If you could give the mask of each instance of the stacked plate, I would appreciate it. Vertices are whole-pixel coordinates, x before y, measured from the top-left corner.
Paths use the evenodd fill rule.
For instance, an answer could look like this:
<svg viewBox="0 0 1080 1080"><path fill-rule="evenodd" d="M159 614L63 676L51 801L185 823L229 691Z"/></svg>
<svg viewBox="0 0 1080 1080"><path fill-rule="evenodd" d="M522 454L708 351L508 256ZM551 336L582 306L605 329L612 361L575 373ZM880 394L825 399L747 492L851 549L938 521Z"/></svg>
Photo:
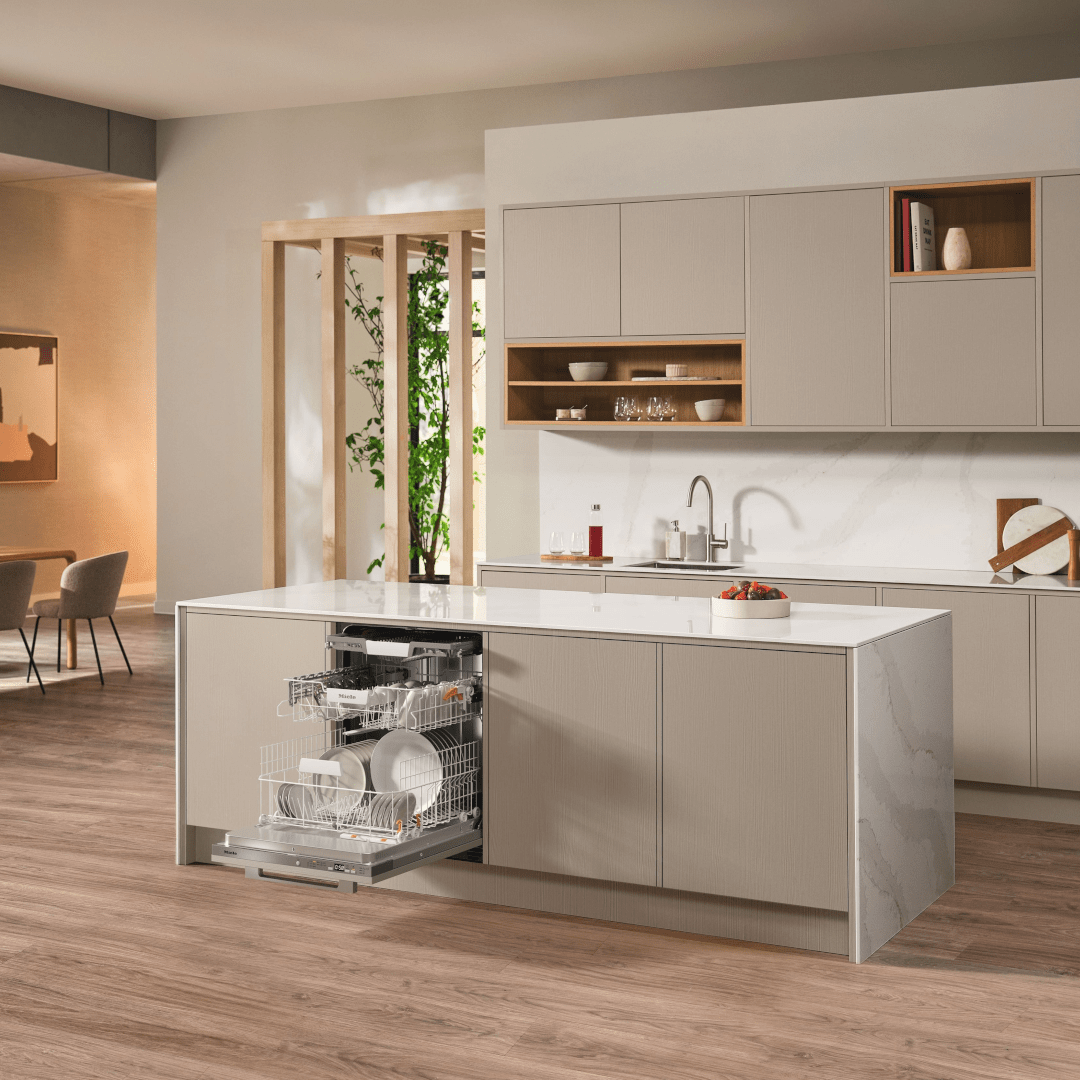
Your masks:
<svg viewBox="0 0 1080 1080"><path fill-rule="evenodd" d="M402 827L407 827L412 824L412 820L416 812L416 796L411 792L385 792L374 796L361 815L362 822L370 827L392 831L398 831L398 822L402 822Z"/></svg>
<svg viewBox="0 0 1080 1080"><path fill-rule="evenodd" d="M404 729L396 729L379 740L371 757L370 768L374 790L381 792L411 791L416 797L416 812L422 813L433 805L442 787L444 771L441 752L445 752L460 744L458 740L449 730L436 730L423 733Z"/></svg>

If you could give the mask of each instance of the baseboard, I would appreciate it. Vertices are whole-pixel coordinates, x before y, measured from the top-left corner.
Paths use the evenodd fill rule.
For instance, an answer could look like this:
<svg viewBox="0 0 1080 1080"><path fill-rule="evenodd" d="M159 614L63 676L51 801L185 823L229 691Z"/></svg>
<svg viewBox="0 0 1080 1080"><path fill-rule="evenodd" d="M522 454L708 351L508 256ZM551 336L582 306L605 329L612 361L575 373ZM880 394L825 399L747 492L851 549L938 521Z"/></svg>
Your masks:
<svg viewBox="0 0 1080 1080"><path fill-rule="evenodd" d="M955 781L955 812L1080 825L1080 792L986 784L971 782Z"/></svg>

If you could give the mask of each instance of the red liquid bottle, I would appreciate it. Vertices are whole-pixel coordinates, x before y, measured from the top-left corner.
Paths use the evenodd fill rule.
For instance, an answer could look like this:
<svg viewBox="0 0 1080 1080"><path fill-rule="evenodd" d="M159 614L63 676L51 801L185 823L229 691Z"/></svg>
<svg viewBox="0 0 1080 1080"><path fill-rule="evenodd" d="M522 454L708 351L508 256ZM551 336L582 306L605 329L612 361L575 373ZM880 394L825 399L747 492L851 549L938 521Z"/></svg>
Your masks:
<svg viewBox="0 0 1080 1080"><path fill-rule="evenodd" d="M589 557L598 558L603 556L603 527L599 504L593 504L589 522Z"/></svg>

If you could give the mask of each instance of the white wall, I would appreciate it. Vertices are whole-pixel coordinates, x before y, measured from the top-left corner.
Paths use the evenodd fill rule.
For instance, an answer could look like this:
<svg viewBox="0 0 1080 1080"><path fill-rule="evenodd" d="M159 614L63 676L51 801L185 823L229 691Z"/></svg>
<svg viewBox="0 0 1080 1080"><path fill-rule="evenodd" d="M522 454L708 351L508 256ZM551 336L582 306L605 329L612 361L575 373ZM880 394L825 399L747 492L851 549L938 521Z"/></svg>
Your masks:
<svg viewBox="0 0 1080 1080"><path fill-rule="evenodd" d="M503 431L504 440L517 439L537 460L536 497L517 462L491 460L488 497L511 509L492 554L536 551L553 528L568 530L585 521L588 505L597 500L605 507L609 554L658 555L665 519L677 517L692 529L703 525L702 511L684 509L686 487L694 473L705 472L717 493L717 521L733 522L737 533L733 556L764 559L983 570L994 546L995 498L1032 495L1080 517L1080 435L757 434L748 432L604 434ZM501 353L501 288L491 266L503 204L736 191L1080 169L1080 79L839 101L815 102L490 131L487 137L486 179L489 232L489 349ZM489 415L502 415L502 384L489 381Z"/></svg>

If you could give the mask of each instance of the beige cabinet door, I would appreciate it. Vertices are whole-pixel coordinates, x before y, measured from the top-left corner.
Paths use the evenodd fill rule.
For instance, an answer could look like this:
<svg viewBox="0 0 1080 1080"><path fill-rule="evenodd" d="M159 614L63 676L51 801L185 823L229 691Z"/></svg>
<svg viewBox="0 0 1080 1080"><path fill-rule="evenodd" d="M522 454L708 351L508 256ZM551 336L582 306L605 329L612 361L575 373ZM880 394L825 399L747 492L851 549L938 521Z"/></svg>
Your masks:
<svg viewBox="0 0 1080 1080"><path fill-rule="evenodd" d="M884 588L882 597L884 606L950 609L953 615L954 719L954 775L957 780L1031 786L1030 735L1030 686L1028 597L1019 595Z"/></svg>
<svg viewBox="0 0 1080 1080"><path fill-rule="evenodd" d="M485 658L485 840L489 862L504 867L656 886L657 805L656 644L492 632Z"/></svg>
<svg viewBox="0 0 1080 1080"><path fill-rule="evenodd" d="M880 426L885 424L885 388L884 197L881 189L854 190L753 196L750 200L750 314L747 363L751 387L752 425L829 427L840 426Z"/></svg>
<svg viewBox="0 0 1080 1080"><path fill-rule="evenodd" d="M742 197L707 198L621 204L621 303L623 336L743 334L745 326L744 253L744 201Z"/></svg>
<svg viewBox="0 0 1080 1080"><path fill-rule="evenodd" d="M1042 281L1043 421L1049 425L1080 425L1080 253L1080 175L1045 177L1042 182Z"/></svg>
<svg viewBox="0 0 1080 1080"><path fill-rule="evenodd" d="M503 211L504 338L570 338L619 336L620 330L620 209L618 204L516 209Z"/></svg>
<svg viewBox="0 0 1080 1080"><path fill-rule="evenodd" d="M482 569L480 576L480 584L484 587L518 588L569 591L603 592L603 581L601 575L582 572L559 573L540 570L530 572Z"/></svg>
<svg viewBox="0 0 1080 1080"><path fill-rule="evenodd" d="M727 576L710 579L690 577L682 578L608 574L605 583L605 592L631 593L668 596L707 597L717 596L740 578ZM777 585L790 599L800 602L830 604L874 606L876 602L876 589L872 586L855 586L781 582Z"/></svg>
<svg viewBox="0 0 1080 1080"><path fill-rule="evenodd" d="M1005 427L1036 424L1036 345L1035 282L1032 278L979 280L931 280L894 283L891 288L891 342L892 421L894 425Z"/></svg>
<svg viewBox="0 0 1080 1080"><path fill-rule="evenodd" d="M846 659L844 655L696 646L663 645L662 871L663 887L832 910L847 910Z"/></svg>
<svg viewBox="0 0 1080 1080"><path fill-rule="evenodd" d="M326 623L317 621L191 612L186 617L185 675L187 824L219 829L237 829L255 825L260 813L260 750L264 745L310 734L312 726L295 724L290 716L277 717L278 704L287 697L286 678L316 672L325 668Z"/></svg>
<svg viewBox="0 0 1080 1080"><path fill-rule="evenodd" d="M1037 783L1039 787L1080 791L1080 634L1080 599L1071 597L1037 596L1036 602L1036 709Z"/></svg>

